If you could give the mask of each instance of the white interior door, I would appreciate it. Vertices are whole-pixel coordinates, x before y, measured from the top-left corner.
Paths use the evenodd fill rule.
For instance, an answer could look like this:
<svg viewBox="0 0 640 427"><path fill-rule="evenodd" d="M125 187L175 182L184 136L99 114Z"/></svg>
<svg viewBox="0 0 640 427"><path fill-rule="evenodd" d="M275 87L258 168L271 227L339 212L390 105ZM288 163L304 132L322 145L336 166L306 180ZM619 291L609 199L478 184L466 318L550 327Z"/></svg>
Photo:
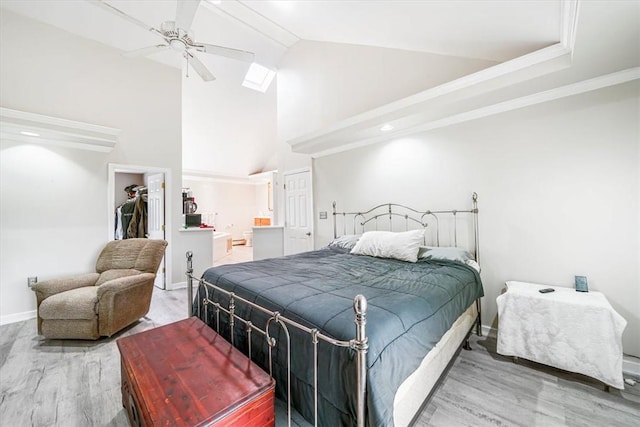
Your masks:
<svg viewBox="0 0 640 427"><path fill-rule="evenodd" d="M288 255L313 250L313 222L311 172L308 170L304 171L288 173L284 173L285 211L284 244L284 255Z"/></svg>
<svg viewBox="0 0 640 427"><path fill-rule="evenodd" d="M148 237L152 239L165 239L165 215L164 208L165 204L164 183L164 173L147 174L147 179L148 197L147 202L148 224ZM162 289L166 289L166 278L165 257L163 257L155 280L154 285Z"/></svg>

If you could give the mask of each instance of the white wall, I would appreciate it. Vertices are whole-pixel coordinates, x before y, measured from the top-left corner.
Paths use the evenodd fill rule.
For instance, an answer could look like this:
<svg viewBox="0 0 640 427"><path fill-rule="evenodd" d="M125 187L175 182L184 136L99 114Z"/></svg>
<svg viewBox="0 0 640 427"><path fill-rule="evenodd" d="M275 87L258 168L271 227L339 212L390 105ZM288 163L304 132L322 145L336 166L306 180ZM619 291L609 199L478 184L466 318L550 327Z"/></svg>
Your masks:
<svg viewBox="0 0 640 427"><path fill-rule="evenodd" d="M279 64L277 80L278 170L282 173L312 166L310 156L292 152L286 141L321 129L338 121L427 89L456 78L496 64L491 61L374 47L302 40L288 50ZM281 213L284 208L283 183L279 183L275 191L277 208Z"/></svg>
<svg viewBox="0 0 640 427"><path fill-rule="evenodd" d="M194 73L183 81L183 169L188 170L205 171L215 174L247 177L253 173L275 168L276 133L276 82L274 81L267 92L263 93L241 86L247 67L244 63L237 64L229 63L230 71L212 70L218 74L216 81L204 82Z"/></svg>
<svg viewBox="0 0 640 427"><path fill-rule="evenodd" d="M187 170L204 171L210 174L246 177L250 174L276 168L276 81L272 82L270 89L265 93L246 88L241 85L250 64L214 55L199 54L199 58L217 78L213 81L203 82L195 72L190 71L191 77L183 79L183 168ZM286 47L264 35L251 26L239 23L237 19L220 11L224 9L201 5L194 21L195 38L200 41L255 52L255 61L270 68L275 68ZM242 45L237 44L241 39Z"/></svg>
<svg viewBox="0 0 640 427"><path fill-rule="evenodd" d="M181 218L181 79L179 71L147 60L124 58L119 51L3 10L0 17L0 106L8 108L122 129L120 141L110 154L38 145L18 144L2 141L0 189L0 231L2 235L0 246L0 311L3 321L18 318L35 310L35 297L26 285L26 276L36 275L42 279L94 270L97 254L109 236L108 219L114 213L107 205L108 163L131 164L172 169L174 194L168 194L172 207L172 240L176 241ZM184 256L173 251L174 272L183 282Z"/></svg>
<svg viewBox="0 0 640 427"><path fill-rule="evenodd" d="M363 209L375 203L393 201L412 205L422 209L470 207L470 195L475 190L479 195L482 276L485 289L483 324L490 325L496 321L496 300L507 279L572 286L574 275L587 275L590 289L603 292L614 307L629 323L623 337L624 353L640 357L640 273L639 268L640 218L640 130L638 126L640 91L637 83L630 83L435 131L314 160L315 215L322 210L331 211L331 201L336 200L344 209ZM327 243L333 233L330 220L317 222L317 247Z"/></svg>

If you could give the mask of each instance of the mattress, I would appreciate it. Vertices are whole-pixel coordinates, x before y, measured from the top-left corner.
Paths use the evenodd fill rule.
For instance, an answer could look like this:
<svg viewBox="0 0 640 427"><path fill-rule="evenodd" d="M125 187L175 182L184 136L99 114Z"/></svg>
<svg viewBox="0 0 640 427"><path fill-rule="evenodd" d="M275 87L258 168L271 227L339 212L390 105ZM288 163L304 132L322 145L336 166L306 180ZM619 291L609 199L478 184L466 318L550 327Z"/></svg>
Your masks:
<svg viewBox="0 0 640 427"><path fill-rule="evenodd" d="M355 295L362 294L368 299L367 328L369 347L367 355L367 421L369 425L381 426L394 425L394 398L399 387L421 364L423 360L467 308L484 293L478 272L460 262L438 260L421 260L416 263L354 255L336 248L326 249L285 257L218 267L207 270L202 277L206 281L311 328L317 328L324 334L339 340L351 340L355 334L354 318L352 304ZM319 392L318 415L320 425L355 425L355 359L353 351L347 348L340 348L321 342L319 346ZM311 368L312 348L309 335L289 329L291 337L291 388L293 405L307 420L313 420L313 380ZM277 393L282 397L286 396L286 367L288 363L283 329L271 326L270 332L280 344L273 350L271 366L267 345L258 337L252 340L252 359L269 371L270 367L278 385ZM257 325L265 325L267 315L237 303L235 313ZM215 325L213 309L206 314L202 304L196 304L195 313L211 326ZM233 338L239 348L247 347L246 333L236 326ZM209 296L219 300L224 307L228 304L228 297L209 291ZM229 333L228 316L221 316L221 334ZM201 286L198 292L198 302L207 294Z"/></svg>
<svg viewBox="0 0 640 427"><path fill-rule="evenodd" d="M476 304L474 302L465 312L461 314L454 324L443 336L433 349L427 354L418 367L399 387L394 398L394 423L396 427L408 426L431 394L438 381L447 368L450 362L459 350L461 345L474 325L478 315Z"/></svg>

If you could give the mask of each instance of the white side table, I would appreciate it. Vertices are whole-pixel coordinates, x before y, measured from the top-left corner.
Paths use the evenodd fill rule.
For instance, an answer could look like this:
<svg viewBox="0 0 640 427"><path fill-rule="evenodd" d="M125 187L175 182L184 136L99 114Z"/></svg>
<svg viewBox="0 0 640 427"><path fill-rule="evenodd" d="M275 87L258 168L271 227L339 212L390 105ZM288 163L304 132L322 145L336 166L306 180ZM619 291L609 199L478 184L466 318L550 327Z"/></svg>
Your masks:
<svg viewBox="0 0 640 427"><path fill-rule="evenodd" d="M519 357L565 370L590 376L618 389L624 389L622 371L622 345L621 338L627 322L611 306L604 295L599 292L577 292L571 288L560 287L513 281L508 281L506 285L508 290L497 298L499 324L497 348L498 353L509 356ZM554 292L540 294L539 289L555 288Z"/></svg>

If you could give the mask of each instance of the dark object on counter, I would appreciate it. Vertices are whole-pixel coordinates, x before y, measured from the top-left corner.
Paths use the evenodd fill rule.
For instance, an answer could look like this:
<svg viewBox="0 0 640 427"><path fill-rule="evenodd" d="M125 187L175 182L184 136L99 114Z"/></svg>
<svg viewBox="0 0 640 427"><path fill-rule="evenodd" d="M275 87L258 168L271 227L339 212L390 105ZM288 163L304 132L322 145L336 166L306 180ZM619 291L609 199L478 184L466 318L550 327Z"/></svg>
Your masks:
<svg viewBox="0 0 640 427"><path fill-rule="evenodd" d="M200 227L202 221L201 218L201 214L192 214L188 213L186 214L185 215L185 226L188 227Z"/></svg>

